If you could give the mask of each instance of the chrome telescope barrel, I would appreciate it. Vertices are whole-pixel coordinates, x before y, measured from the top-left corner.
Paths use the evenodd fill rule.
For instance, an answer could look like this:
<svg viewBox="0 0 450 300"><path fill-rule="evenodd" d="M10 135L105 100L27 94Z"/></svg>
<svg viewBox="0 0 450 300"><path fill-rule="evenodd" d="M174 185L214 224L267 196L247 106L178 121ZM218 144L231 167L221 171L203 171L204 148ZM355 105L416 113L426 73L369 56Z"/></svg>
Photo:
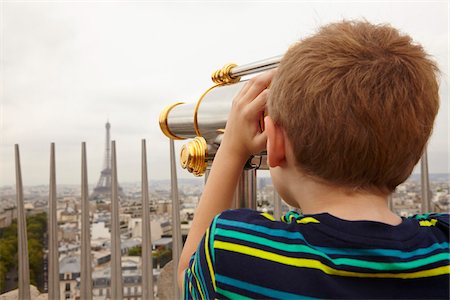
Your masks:
<svg viewBox="0 0 450 300"><path fill-rule="evenodd" d="M247 80L241 80L242 77L254 74L275 68L279 65L282 56L277 56L271 58L240 66L233 64L226 65L212 74L212 79L215 84L204 92L196 103L192 103L176 102L164 108L160 115L159 121L162 132L168 137L175 140L195 139L182 147L180 157L182 166L187 169L196 176L201 176L212 161L219 145L223 134L231 107L233 98L236 96L245 84ZM260 155L260 159L259 168L263 168L267 169L265 155ZM252 167L252 162L256 159L251 158L247 165ZM260 127L263 128L263 118L261 117Z"/></svg>
<svg viewBox="0 0 450 300"><path fill-rule="evenodd" d="M220 85L215 85L207 90L200 98L197 103L191 103L187 104L179 102L173 104L165 108L161 114L160 121L161 128L164 134L170 138L175 139L182 139L193 138L197 136L202 136L209 142L215 139L224 130L233 99L246 82L242 81L234 84Z"/></svg>
<svg viewBox="0 0 450 300"><path fill-rule="evenodd" d="M278 66L282 58L282 54L274 57L248 64L240 66L237 66L231 69L230 73L231 77L239 77L249 75L268 70L275 68Z"/></svg>

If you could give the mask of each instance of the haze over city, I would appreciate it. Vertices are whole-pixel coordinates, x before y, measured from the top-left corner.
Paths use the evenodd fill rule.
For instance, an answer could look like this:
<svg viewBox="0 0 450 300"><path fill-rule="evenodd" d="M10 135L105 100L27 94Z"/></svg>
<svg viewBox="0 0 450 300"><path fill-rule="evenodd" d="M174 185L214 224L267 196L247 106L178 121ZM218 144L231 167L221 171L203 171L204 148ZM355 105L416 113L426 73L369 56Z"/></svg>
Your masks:
<svg viewBox="0 0 450 300"><path fill-rule="evenodd" d="M140 140L146 137L148 144L149 180L169 178L169 143L158 127L158 116L163 107L175 101L195 102L206 89L211 86L210 73L228 63L244 64L282 54L296 41L311 34L319 27L332 21L364 18L373 23L390 23L422 44L437 61L442 73L440 90L441 107L428 151L430 173L449 173L449 107L448 100L449 10L448 2L372 2L356 3L266 2L182 2L59 1L0 1L1 33L0 142L0 186L14 184L14 144L20 144L24 185L48 184L50 142L56 142L56 151L58 183L78 184L80 180L81 141L87 142L88 156L89 182L94 183L98 178L103 165L106 121L110 120L112 139L117 141L119 180L123 182L140 181ZM179 177L192 178L191 174L180 170Z"/></svg>

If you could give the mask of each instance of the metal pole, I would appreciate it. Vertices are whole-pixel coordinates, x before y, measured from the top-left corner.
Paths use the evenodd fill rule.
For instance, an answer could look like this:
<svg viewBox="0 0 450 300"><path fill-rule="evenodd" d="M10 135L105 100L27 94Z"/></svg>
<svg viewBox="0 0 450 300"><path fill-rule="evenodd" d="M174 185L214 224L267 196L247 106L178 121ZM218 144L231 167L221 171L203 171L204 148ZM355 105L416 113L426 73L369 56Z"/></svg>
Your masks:
<svg viewBox="0 0 450 300"><path fill-rule="evenodd" d="M177 282L178 282L178 267L179 259L181 255L182 243L181 235L180 214L180 207L178 195L177 175L176 168L175 152L174 141L170 138L170 154L171 176L171 182L172 204L172 228L173 250L173 255L172 255L174 270L174 299L180 299L181 297Z"/></svg>
<svg viewBox="0 0 450 300"><path fill-rule="evenodd" d="M427 150L425 149L421 159L421 192L422 196L421 211L423 213L429 213L430 211L430 193L429 178L428 165L427 154Z"/></svg>
<svg viewBox="0 0 450 300"><path fill-rule="evenodd" d="M232 209L237 209L246 207L244 205L245 201L242 200L241 184L241 182L243 174L241 172L241 178L240 176L239 181L235 191L234 196L233 202Z"/></svg>
<svg viewBox="0 0 450 300"><path fill-rule="evenodd" d="M276 220L280 220L281 218L281 198L279 194L277 192L275 188L274 189L274 199L273 203L274 207L274 217Z"/></svg>
<svg viewBox="0 0 450 300"><path fill-rule="evenodd" d="M210 170L211 169L207 168L204 175L204 184L206 184L210 173Z"/></svg>
<svg viewBox="0 0 450 300"><path fill-rule="evenodd" d="M58 242L57 231L58 226L57 221L57 206L56 183L55 149L55 144L51 142L50 169L49 196L48 205L48 264L49 268L48 275L48 295L49 299L53 299L60 300L59 274Z"/></svg>
<svg viewBox="0 0 450 300"><path fill-rule="evenodd" d="M120 235L119 222L120 224L119 215L119 208L118 185L117 167L116 154L116 146L115 141L112 141L112 176L111 219L112 219L111 226L111 298L115 300L121 300L123 297L122 276L121 263L121 254Z"/></svg>
<svg viewBox="0 0 450 300"><path fill-rule="evenodd" d="M81 177L81 250L81 265L80 269L81 273L80 290L80 298L83 300L88 300L92 299L92 273L91 259L90 228L90 219L89 215L90 209L88 194L89 193L87 169L86 147L86 143L82 142L82 154Z"/></svg>
<svg viewBox="0 0 450 300"><path fill-rule="evenodd" d="M146 143L144 138L141 143L141 150L142 154L141 163L141 185L142 193L141 197L142 201L142 211L143 209L142 218L142 299L154 300L153 275L152 246L151 235L151 224L150 219L149 198L148 177L147 166Z"/></svg>
<svg viewBox="0 0 450 300"><path fill-rule="evenodd" d="M392 194L389 194L388 198L387 199L388 203L388 207L390 211L394 211L393 202Z"/></svg>
<svg viewBox="0 0 450 300"><path fill-rule="evenodd" d="M24 208L23 188L21 171L19 147L16 143L15 148L15 159L16 181L16 194L17 216L18 244L18 291L18 298L22 300L30 300L30 292L29 269L28 244L27 239L27 233L26 218Z"/></svg>
<svg viewBox="0 0 450 300"><path fill-rule="evenodd" d="M235 208L245 208L256 209L256 169L249 169L243 171L239 180L237 190L235 194Z"/></svg>

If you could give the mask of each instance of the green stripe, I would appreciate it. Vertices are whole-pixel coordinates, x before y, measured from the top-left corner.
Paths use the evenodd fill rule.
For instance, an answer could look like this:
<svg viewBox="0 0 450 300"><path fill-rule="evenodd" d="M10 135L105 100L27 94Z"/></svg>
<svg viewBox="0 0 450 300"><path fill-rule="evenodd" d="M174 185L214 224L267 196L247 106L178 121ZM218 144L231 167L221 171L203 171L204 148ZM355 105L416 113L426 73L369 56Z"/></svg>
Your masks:
<svg viewBox="0 0 450 300"><path fill-rule="evenodd" d="M251 299L253 298L249 298L239 294L232 292L220 289L221 288L217 288L217 293L219 293L227 298L232 299L253 300Z"/></svg>
<svg viewBox="0 0 450 300"><path fill-rule="evenodd" d="M445 217L448 215L445 213L427 213L423 214L418 214L413 216L407 217L409 218L413 218L419 220L427 219L439 217Z"/></svg>
<svg viewBox="0 0 450 300"><path fill-rule="evenodd" d="M192 268L193 270L195 265L195 270L192 272L194 276L200 284L201 291L205 298L209 299L209 295L203 275L204 273L202 269L200 260L201 256L197 254L195 254L195 256Z"/></svg>
<svg viewBox="0 0 450 300"><path fill-rule="evenodd" d="M288 212L283 216L282 217L282 221L289 224L290 223L292 222L292 219L296 219L300 217L300 213L299 215L298 213L294 211L290 211Z"/></svg>
<svg viewBox="0 0 450 300"><path fill-rule="evenodd" d="M217 281L227 285L235 287L240 289L245 290L261 295L263 295L272 299L315 299L317 298L308 297L291 293L273 289L243 281L233 278L217 274L216 277Z"/></svg>
<svg viewBox="0 0 450 300"><path fill-rule="evenodd" d="M188 288L189 282L188 284L189 280L190 277L189 276L190 271L189 269L190 268L186 269L184 276L184 299L188 299L189 292Z"/></svg>
<svg viewBox="0 0 450 300"><path fill-rule="evenodd" d="M213 245L216 228L216 222L218 218L221 215L217 215L213 220L211 227L209 238L209 248L211 256L212 262L214 265L215 263L215 255Z"/></svg>
<svg viewBox="0 0 450 300"><path fill-rule="evenodd" d="M376 262L356 259L344 258L336 258L334 259L323 253L304 245L288 244L236 231L218 228L216 231L216 235L227 237L266 246L287 252L302 252L320 256L325 258L335 265L344 265L369 269L384 271L403 271L420 267L441 261L450 260L450 253L440 253L427 257L406 262L394 262L390 263L382 262Z"/></svg>
<svg viewBox="0 0 450 300"><path fill-rule="evenodd" d="M268 246L272 248L281 250L289 252L302 252L321 256L330 260L332 260L332 258L322 252L316 250L306 245L288 244L249 234L237 231L224 229L220 228L216 228L216 235L247 241L262 245Z"/></svg>
<svg viewBox="0 0 450 300"><path fill-rule="evenodd" d="M418 220L426 219L431 215L428 213L426 214L420 214L413 216L414 218Z"/></svg>

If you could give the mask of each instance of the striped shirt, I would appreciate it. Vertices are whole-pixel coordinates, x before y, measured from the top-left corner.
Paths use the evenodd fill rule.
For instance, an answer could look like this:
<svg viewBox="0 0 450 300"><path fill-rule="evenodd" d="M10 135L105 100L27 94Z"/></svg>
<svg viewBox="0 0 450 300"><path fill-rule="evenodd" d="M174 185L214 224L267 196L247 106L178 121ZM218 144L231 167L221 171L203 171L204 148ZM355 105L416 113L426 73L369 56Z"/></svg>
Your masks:
<svg viewBox="0 0 450 300"><path fill-rule="evenodd" d="M271 215L247 209L226 211L215 217L193 256L185 273L184 284L184 299L250 299L266 299L351 298L356 299L393 298L413 299L422 298L449 299L450 252L449 247L449 214L433 214L419 215L402 219L402 223L396 226L372 221L346 221L325 213L310 215L301 215L295 212L289 212L282 218L282 222L275 220Z"/></svg>

